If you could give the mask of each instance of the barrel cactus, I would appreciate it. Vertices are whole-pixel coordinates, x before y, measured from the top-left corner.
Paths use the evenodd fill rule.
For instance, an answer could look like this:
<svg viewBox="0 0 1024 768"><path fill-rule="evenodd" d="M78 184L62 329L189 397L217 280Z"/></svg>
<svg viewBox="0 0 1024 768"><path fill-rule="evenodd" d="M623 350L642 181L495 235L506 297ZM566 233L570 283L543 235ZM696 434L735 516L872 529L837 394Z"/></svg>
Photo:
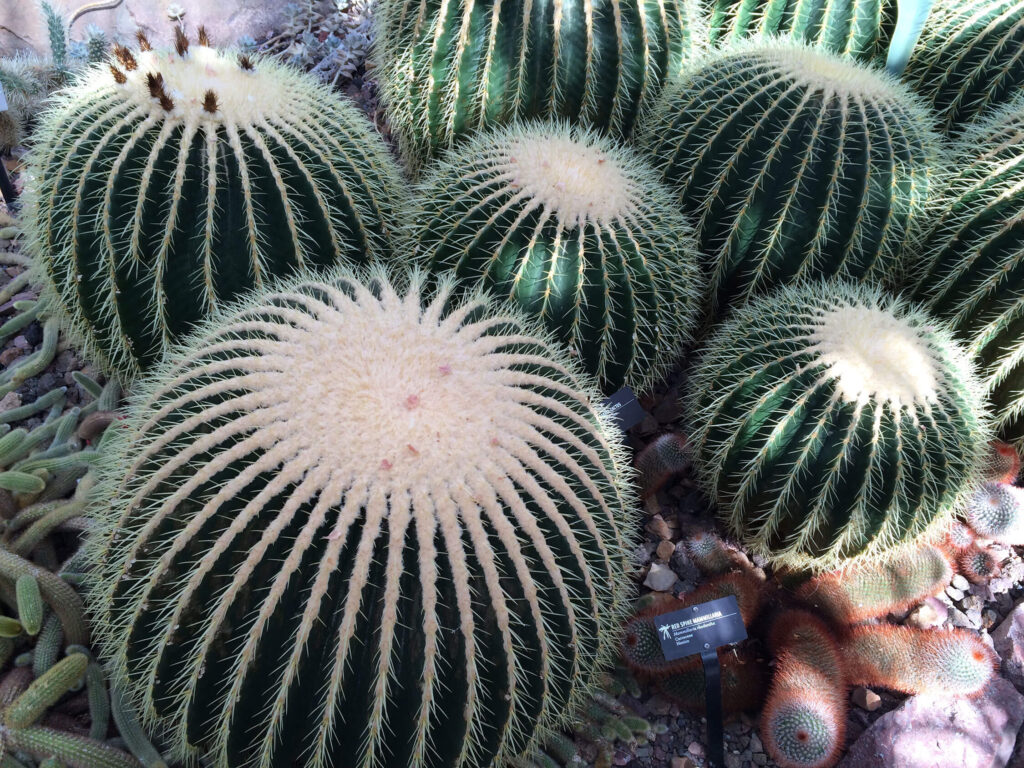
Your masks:
<svg viewBox="0 0 1024 768"><path fill-rule="evenodd" d="M478 135L432 166L416 192L409 236L414 257L432 272L454 270L466 285L483 285L541 318L560 341L569 345L588 371L598 376L609 391L626 384L645 390L671 363L691 337L702 289L695 248L687 222L678 211L671 194L641 158L593 132L562 125L515 125Z"/></svg>
<svg viewBox="0 0 1024 768"><path fill-rule="evenodd" d="M1024 446L1024 242L1024 223L1020 215L1024 198L1024 98L1019 98L1010 106L968 129L958 144L957 176L945 196L946 208L934 223L922 247L922 255L914 273L913 299L923 302L933 315L949 320L976 360L1000 434L1019 448Z"/></svg>
<svg viewBox="0 0 1024 768"><path fill-rule="evenodd" d="M1024 41L1024 0L936 0L903 77L940 114L940 127L947 132L956 133L994 107L1005 103L1016 95L1024 84L1024 61L1019 53Z"/></svg>
<svg viewBox="0 0 1024 768"><path fill-rule="evenodd" d="M711 278L709 312L718 317L731 305L795 279L837 276L857 281L888 275L916 220L923 215L941 164L942 150L925 111L907 89L882 73L824 51L787 41L747 41L715 53L665 91L642 131L642 144L655 157L664 179L679 191L684 211L692 218Z"/></svg>
<svg viewBox="0 0 1024 768"><path fill-rule="evenodd" d="M710 36L713 43L731 42L752 36L787 35L811 44L864 61L875 61L883 55L895 23L897 3L893 0L869 0L865 2L852 3L835 0L812 0L808 2L795 2L791 0L715 0L711 8Z"/></svg>
<svg viewBox="0 0 1024 768"><path fill-rule="evenodd" d="M389 279L378 270L367 276L338 269L315 277L295 278L217 313L139 385L132 411L104 460L92 508L95 532L87 544L95 582L88 601L99 643L115 680L154 729L165 731L177 759L205 755L216 766L399 768L490 765L530 748L548 727L562 724L593 687L602 663L614 653L625 608L632 508L625 489L629 470L610 416L594 387L542 332L478 294L454 300L451 282L429 289L420 277Z"/></svg>
<svg viewBox="0 0 1024 768"><path fill-rule="evenodd" d="M400 188L399 174L381 139L355 107L341 102L313 78L271 61L230 54L210 47L204 32L194 45L179 31L176 51L157 51L141 35L139 51L118 47L108 66L96 66L56 99L37 132L27 222L30 248L53 310L99 363L129 379L161 357L171 343L219 304L264 283L269 277L295 270L389 256L391 220Z"/></svg>
<svg viewBox="0 0 1024 768"><path fill-rule="evenodd" d="M386 0L376 7L375 18L382 96L408 162L415 169L428 157L475 130L506 124L517 118L560 118L578 121L621 137L629 135L642 107L707 39L702 9L696 0L597 0L591 3L536 4L529 0L494 3Z"/></svg>
<svg viewBox="0 0 1024 768"><path fill-rule="evenodd" d="M919 310L874 288L832 281L787 287L739 308L709 339L692 376L686 407L699 477L733 532L753 551L783 565L825 571L858 559L869 563L948 519L985 467L989 427L983 411L983 396L966 356L947 330Z"/></svg>

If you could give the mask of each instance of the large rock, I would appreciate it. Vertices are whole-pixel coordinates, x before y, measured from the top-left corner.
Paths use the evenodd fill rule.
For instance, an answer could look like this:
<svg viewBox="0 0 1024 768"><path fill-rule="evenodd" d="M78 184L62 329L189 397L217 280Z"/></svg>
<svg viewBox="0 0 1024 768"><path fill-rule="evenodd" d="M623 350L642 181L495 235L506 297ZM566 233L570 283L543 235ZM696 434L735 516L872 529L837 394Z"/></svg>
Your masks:
<svg viewBox="0 0 1024 768"><path fill-rule="evenodd" d="M205 24L214 43L229 44L246 35L257 36L271 29L278 28L285 20L287 3L282 0L234 0L216 3L209 0L123 0L117 8L92 11L82 16L71 27L71 39L84 39L87 26L92 24L103 30L110 37L127 41L134 39L135 31L141 28L155 41L170 45L173 33L169 12L174 6L185 11L183 22L192 36L197 25ZM0 0L0 51L5 55L20 50L43 54L49 51L46 25L39 3L34 0ZM76 10L85 4L87 0L49 0L67 21Z"/></svg>
<svg viewBox="0 0 1024 768"><path fill-rule="evenodd" d="M908 699L898 708L882 716L852 745L838 768L990 768L1005 768L1014 749L1017 734L1024 722L1024 697L1005 679L996 677L977 699L970 699L935 696L915 696Z"/></svg>
<svg viewBox="0 0 1024 768"><path fill-rule="evenodd" d="M1018 690L1024 692L1024 604L1018 604L991 634L994 647L1001 660L1002 672L1014 685Z"/></svg>

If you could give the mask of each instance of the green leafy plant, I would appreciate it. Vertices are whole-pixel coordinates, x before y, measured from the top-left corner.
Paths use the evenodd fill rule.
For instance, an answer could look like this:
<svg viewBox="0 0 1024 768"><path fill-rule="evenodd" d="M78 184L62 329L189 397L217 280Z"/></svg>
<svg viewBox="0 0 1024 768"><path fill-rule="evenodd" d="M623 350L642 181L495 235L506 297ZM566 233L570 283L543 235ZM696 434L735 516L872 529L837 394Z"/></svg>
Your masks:
<svg viewBox="0 0 1024 768"><path fill-rule="evenodd" d="M902 248L909 242L913 224L928 211L927 200L944 168L943 150L926 111L909 91L886 74L824 51L784 41L745 41L719 51L694 66L663 93L641 131L640 141L668 183L678 191L684 212L692 219L710 280L707 308L713 319L752 296L804 278L834 277L878 282L893 271Z"/></svg>
<svg viewBox="0 0 1024 768"><path fill-rule="evenodd" d="M87 544L93 575L89 601L96 635L117 687L135 704L145 724L166 733L176 760L201 751L223 766L344 765L363 768L486 765L527 752L586 701L615 646L623 616L633 516L620 437L591 380L578 373L561 348L519 315L477 295L455 299L451 280L429 290L422 275L402 280L337 270L314 278L297 278L217 313L140 386L133 408L104 457L91 511L96 531Z"/></svg>
<svg viewBox="0 0 1024 768"><path fill-rule="evenodd" d="M143 35L136 53L119 46L108 69L96 68L56 99L36 135L31 194L26 196L27 250L34 258L50 309L99 363L128 379L161 357L171 344L218 305L264 283L272 276L339 263L360 263L392 255L389 237L402 196L396 166L364 117L310 77L272 62L222 52L210 47L204 30L195 46L179 30L175 52L154 51Z"/></svg>
<svg viewBox="0 0 1024 768"><path fill-rule="evenodd" d="M855 557L875 559L948 520L962 496L982 474L989 436L982 392L967 358L948 330L917 309L874 288L831 282L788 287L738 308L708 340L691 376L684 409L692 425L690 433L699 478L734 535L755 553L788 567L830 571Z"/></svg>
<svg viewBox="0 0 1024 768"><path fill-rule="evenodd" d="M377 62L384 101L408 162L417 169L427 158L472 132L526 118L562 118L601 129L619 137L629 135L641 109L655 96L666 78L676 74L706 38L702 8L691 0L626 0L617 3L601 0L586 5L567 3L542 9L526 0L498 4L452 3L385 0L375 10Z"/></svg>
<svg viewBox="0 0 1024 768"><path fill-rule="evenodd" d="M537 124L500 129L476 136L429 168L415 195L409 238L415 258L433 273L451 270L468 286L483 286L539 317L559 341L568 345L587 371L597 376L608 392L627 384L640 391L650 387L691 339L702 288L695 247L687 223L652 169L637 154L593 133L569 126Z"/></svg>

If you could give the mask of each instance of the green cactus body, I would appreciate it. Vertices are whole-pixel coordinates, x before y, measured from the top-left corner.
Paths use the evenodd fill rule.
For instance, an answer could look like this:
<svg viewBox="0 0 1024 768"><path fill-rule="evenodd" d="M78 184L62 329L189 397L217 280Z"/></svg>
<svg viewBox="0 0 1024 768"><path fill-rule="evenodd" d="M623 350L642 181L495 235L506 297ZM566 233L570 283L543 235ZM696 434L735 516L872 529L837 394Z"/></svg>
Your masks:
<svg viewBox="0 0 1024 768"><path fill-rule="evenodd" d="M946 554L938 547L930 545L910 545L882 562L869 562L822 574L803 584L798 591L799 598L841 624L852 624L893 613L900 613L926 598L938 594L948 585L953 575L953 570Z"/></svg>
<svg viewBox="0 0 1024 768"><path fill-rule="evenodd" d="M840 646L849 681L853 685L879 686L910 694L935 694L945 696L974 696L981 692L993 675L998 662L994 651L974 633L962 630L925 630L895 625L868 625L854 628Z"/></svg>
<svg viewBox="0 0 1024 768"><path fill-rule="evenodd" d="M684 211L692 219L710 278L708 310L713 318L753 295L805 278L835 277L872 281L889 273L914 224L927 210L928 197L942 163L942 150L925 111L908 90L881 72L825 52L786 41L743 42L711 55L665 91L641 130L641 141L668 183L678 190Z"/></svg>
<svg viewBox="0 0 1024 768"><path fill-rule="evenodd" d="M999 434L1018 448L1024 447L1024 221L1019 214L1024 202L1024 97L965 131L957 146L957 175L946 196L946 209L933 225L922 246L920 263L908 271L912 282L911 296L938 317L949 320L974 356L988 393Z"/></svg>
<svg viewBox="0 0 1024 768"><path fill-rule="evenodd" d="M941 130L948 133L957 133L990 110L1013 99L1024 84L1024 62L1019 51L1024 42L1024 2L1020 0L936 0L902 78L939 114Z"/></svg>
<svg viewBox="0 0 1024 768"><path fill-rule="evenodd" d="M978 486L971 494L965 508L966 522L977 536L1015 546L1024 545L1024 489L1005 483L985 483Z"/></svg>
<svg viewBox="0 0 1024 768"><path fill-rule="evenodd" d="M984 416L983 397L967 357L945 329L922 312L875 289L833 282L789 287L738 308L708 341L691 377L686 404L698 476L736 537L754 552L785 566L825 571L842 566L854 557L877 559L933 527L944 524L984 468L989 425Z"/></svg>
<svg viewBox="0 0 1024 768"><path fill-rule="evenodd" d="M104 743L56 729L35 726L27 728L11 730L6 737L11 748L27 753L40 759L55 757L69 768L140 768L141 764L133 757Z"/></svg>
<svg viewBox="0 0 1024 768"><path fill-rule="evenodd" d="M710 35L712 43L730 43L750 36L787 35L807 43L868 62L883 56L895 23L897 3L893 0L869 0L865 2L845 2L841 0L815 0L800 2L792 0L716 0L712 6Z"/></svg>
<svg viewBox="0 0 1024 768"><path fill-rule="evenodd" d="M409 236L416 258L434 272L453 270L468 285L481 285L521 305L529 313L540 317L560 342L568 344L588 372L598 375L607 391L614 391L626 383L639 390L646 389L674 360L691 337L702 289L695 248L686 222L652 169L635 153L593 133L562 125L533 124L501 129L477 136L433 166L418 188Z"/></svg>
<svg viewBox="0 0 1024 768"><path fill-rule="evenodd" d="M30 573L25 573L16 579L16 592L18 615L19 620L27 633L33 636L37 635L42 627L44 608L44 604L36 577Z"/></svg>
<svg viewBox="0 0 1024 768"><path fill-rule="evenodd" d="M392 254L388 240L400 187L397 168L367 120L307 75L265 59L257 61L178 41L183 54L118 48L108 68L95 67L56 99L37 132L26 218L29 250L48 293L48 305L98 362L128 378L160 358L170 344L218 305L281 274L338 263L358 263Z"/></svg>
<svg viewBox="0 0 1024 768"><path fill-rule="evenodd" d="M846 721L846 681L838 648L824 624L814 616L802 611L791 611L782 615L774 624L772 632L777 658L774 677L761 716L761 737L767 752L780 768L829 768L834 765L843 746Z"/></svg>
<svg viewBox="0 0 1024 768"><path fill-rule="evenodd" d="M54 704L85 676L89 658L83 653L74 653L61 660L36 680L7 707L3 714L3 723L7 728L14 729L24 728L34 724L43 716L46 710Z"/></svg>
<svg viewBox="0 0 1024 768"><path fill-rule="evenodd" d="M216 766L406 768L489 765L528 750L547 729L567 722L599 680L603 664L615 653L628 590L629 528L637 523L627 497L628 461L596 388L535 325L476 294L456 301L452 281L428 290L422 275L403 282L337 270L314 279L294 279L217 314L139 388L134 413L108 444L92 512L97 531L87 544L94 570L89 598L95 632L116 688L129 697L147 726L167 732L169 762L202 753Z"/></svg>
<svg viewBox="0 0 1024 768"><path fill-rule="evenodd" d="M533 0L508 0L491 3L387 0L376 7L375 17L382 95L408 161L413 167L470 132L526 118L561 118L605 130L618 137L629 136L641 108L656 95L665 80L681 71L684 62L706 39L702 8L692 0L597 0L591 3L536 4Z"/></svg>

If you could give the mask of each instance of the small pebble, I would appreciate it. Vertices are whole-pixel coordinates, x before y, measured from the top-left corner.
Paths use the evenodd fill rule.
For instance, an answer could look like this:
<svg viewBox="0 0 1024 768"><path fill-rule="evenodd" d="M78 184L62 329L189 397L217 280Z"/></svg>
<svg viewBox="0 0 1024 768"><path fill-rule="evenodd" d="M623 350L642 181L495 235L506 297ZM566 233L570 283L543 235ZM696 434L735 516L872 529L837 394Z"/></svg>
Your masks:
<svg viewBox="0 0 1024 768"><path fill-rule="evenodd" d="M881 698L873 691L864 687L856 687L851 694L851 699L855 705L867 711L872 712L877 710L881 705Z"/></svg>
<svg viewBox="0 0 1024 768"><path fill-rule="evenodd" d="M704 753L704 748L699 742L694 741L689 744L687 748L687 752L691 755L698 758L703 757Z"/></svg>
<svg viewBox="0 0 1024 768"><path fill-rule="evenodd" d="M675 546L672 541L665 539L660 542L656 550L656 554L659 560L668 562L675 552Z"/></svg>
<svg viewBox="0 0 1024 768"><path fill-rule="evenodd" d="M969 589L970 585L966 578L960 574L955 574L951 580L951 584L956 590L965 591Z"/></svg>
<svg viewBox="0 0 1024 768"><path fill-rule="evenodd" d="M955 602L964 599L964 592L952 586L946 588L945 592L948 597Z"/></svg>

